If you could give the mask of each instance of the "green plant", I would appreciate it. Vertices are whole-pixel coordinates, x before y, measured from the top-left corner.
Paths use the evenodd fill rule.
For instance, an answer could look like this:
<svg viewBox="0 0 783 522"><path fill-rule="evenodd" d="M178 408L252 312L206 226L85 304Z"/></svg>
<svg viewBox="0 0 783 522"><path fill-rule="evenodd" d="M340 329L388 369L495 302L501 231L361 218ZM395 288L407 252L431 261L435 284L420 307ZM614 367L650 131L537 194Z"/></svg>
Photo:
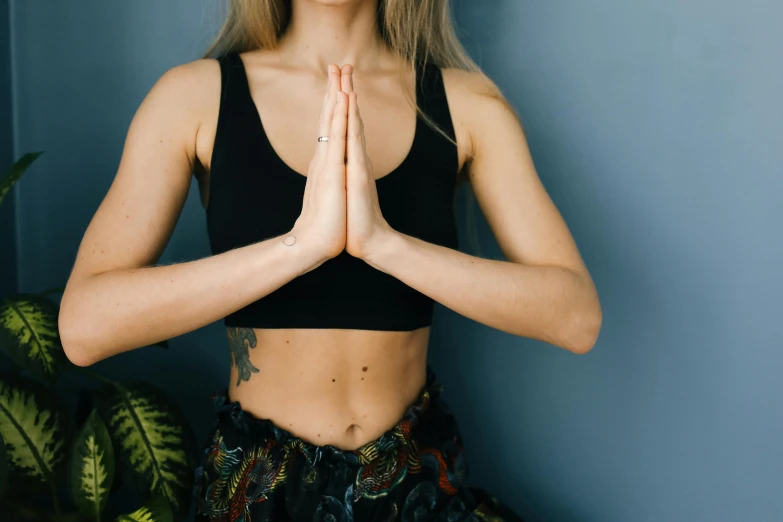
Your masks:
<svg viewBox="0 0 783 522"><path fill-rule="evenodd" d="M25 293L0 298L0 350L16 365L16 370L0 375L0 520L81 522L103 520L161 522L179 520L187 513L190 501L195 439L179 408L158 388L144 381L113 381L89 369L75 366L65 357L57 327L58 305L47 296L60 289L54 289L38 294ZM57 384L65 372L86 377L99 386L89 389L78 388L76 415L71 416L63 397L67 391ZM0 182L0 204L15 183L41 153L32 153L20 158ZM113 493L123 484L130 484L140 506L131 514L118 515L119 508L110 501L121 496Z"/></svg>

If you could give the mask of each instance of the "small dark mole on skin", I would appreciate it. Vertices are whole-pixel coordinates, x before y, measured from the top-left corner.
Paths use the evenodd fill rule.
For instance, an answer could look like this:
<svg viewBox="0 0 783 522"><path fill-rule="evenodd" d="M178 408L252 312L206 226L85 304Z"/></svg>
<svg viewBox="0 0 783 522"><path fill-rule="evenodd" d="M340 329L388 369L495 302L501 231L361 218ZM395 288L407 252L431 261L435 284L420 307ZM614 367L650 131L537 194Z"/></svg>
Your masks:
<svg viewBox="0 0 783 522"><path fill-rule="evenodd" d="M364 380L364 378L363 376L361 380Z"/></svg>
<svg viewBox="0 0 783 522"><path fill-rule="evenodd" d="M318 437L320 437L320 434L317 434Z"/></svg>
<svg viewBox="0 0 783 522"><path fill-rule="evenodd" d="M286 340L286 343L290 343L290 341L288 340Z"/></svg>
<svg viewBox="0 0 783 522"><path fill-rule="evenodd" d="M362 371L366 372L368 369L368 367L366 366L362 368Z"/></svg>
<svg viewBox="0 0 783 522"><path fill-rule="evenodd" d="M337 380L333 378L332 381L333 382L335 382Z"/></svg>

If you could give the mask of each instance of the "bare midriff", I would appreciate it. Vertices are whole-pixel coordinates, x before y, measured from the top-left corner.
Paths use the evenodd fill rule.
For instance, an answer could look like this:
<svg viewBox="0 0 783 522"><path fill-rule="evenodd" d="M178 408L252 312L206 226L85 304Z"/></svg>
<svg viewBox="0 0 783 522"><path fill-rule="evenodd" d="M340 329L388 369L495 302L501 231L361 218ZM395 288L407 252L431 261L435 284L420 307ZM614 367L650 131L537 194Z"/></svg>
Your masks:
<svg viewBox="0 0 783 522"><path fill-rule="evenodd" d="M318 445L330 444L344 450L353 450L379 437L401 419L409 405L415 402L426 379L426 359L430 327L425 327L406 332L332 329L268 329L228 328L227 332L234 362L231 367L230 400L239 402L243 410L258 418L266 419L306 441Z"/></svg>

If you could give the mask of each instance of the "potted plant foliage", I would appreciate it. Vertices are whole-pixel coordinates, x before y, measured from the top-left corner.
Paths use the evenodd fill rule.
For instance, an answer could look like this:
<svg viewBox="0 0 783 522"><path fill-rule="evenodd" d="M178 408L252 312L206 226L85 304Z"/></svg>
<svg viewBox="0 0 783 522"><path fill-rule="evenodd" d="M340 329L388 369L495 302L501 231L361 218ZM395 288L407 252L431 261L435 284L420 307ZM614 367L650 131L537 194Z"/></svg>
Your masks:
<svg viewBox="0 0 783 522"><path fill-rule="evenodd" d="M39 294L25 293L0 298L0 349L13 363L16 370L0 374L0 521L130 521L167 522L181 519L188 513L192 485L195 438L180 409L161 390L146 381L113 381L89 369L74 366L64 354L57 327L58 304L48 297L54 290ZM96 386L80 390L73 413L66 405L66 391L58 384L65 373L86 375ZM16 182L41 153L30 153L21 158L0 181L0 204ZM128 508L127 489L134 492L132 506Z"/></svg>

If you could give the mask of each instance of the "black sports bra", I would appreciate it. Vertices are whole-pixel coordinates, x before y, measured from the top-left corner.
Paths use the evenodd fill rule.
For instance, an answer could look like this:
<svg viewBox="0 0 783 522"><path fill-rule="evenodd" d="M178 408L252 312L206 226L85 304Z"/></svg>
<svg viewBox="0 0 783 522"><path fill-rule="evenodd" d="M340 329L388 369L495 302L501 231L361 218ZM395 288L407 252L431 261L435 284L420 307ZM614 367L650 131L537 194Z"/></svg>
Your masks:
<svg viewBox="0 0 783 522"><path fill-rule="evenodd" d="M250 92L242 60L235 51L219 57L222 78L221 101L209 177L209 194L206 212L208 233L212 252L216 254L283 234L291 230L302 209L306 177L293 170L278 155L269 142ZM328 328L407 331L431 325L434 300L402 282L344 251L258 300L224 317L225 326L259 328ZM393 229L428 242L457 249L458 241L453 205L458 169L457 147L417 116L415 136L409 153L399 166L376 182L382 215ZM424 112L454 140L454 130L439 66L426 62L416 87L417 101Z"/></svg>

